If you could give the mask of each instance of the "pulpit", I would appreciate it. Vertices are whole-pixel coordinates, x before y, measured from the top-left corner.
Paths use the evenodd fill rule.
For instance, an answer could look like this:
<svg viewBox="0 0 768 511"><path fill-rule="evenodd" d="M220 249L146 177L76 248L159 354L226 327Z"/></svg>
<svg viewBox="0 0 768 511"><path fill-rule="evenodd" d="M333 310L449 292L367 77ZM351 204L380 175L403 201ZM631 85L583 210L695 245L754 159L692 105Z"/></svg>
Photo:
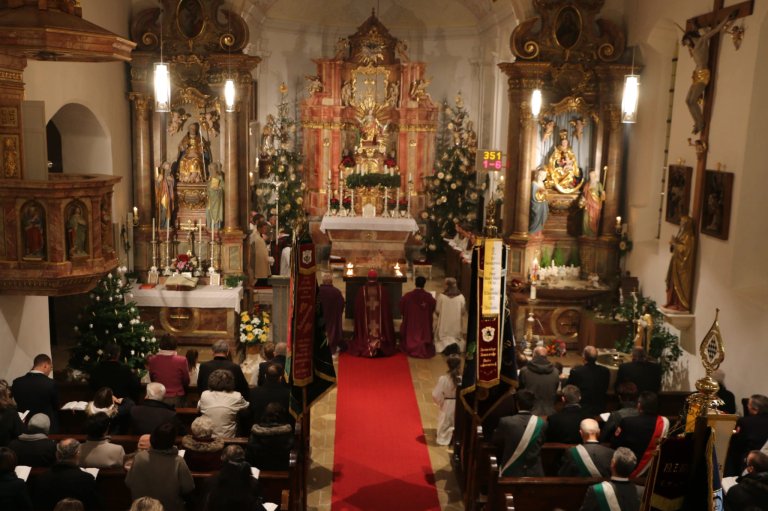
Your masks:
<svg viewBox="0 0 768 511"><path fill-rule="evenodd" d="M236 343L236 332L243 294L243 288L226 289L219 286L200 286L188 291L171 291L160 286L150 289L135 289L125 296L126 302L135 302L141 313L142 320L150 323L154 327L157 338L167 333L176 338L179 345L208 346L221 339L228 341L234 350Z"/></svg>

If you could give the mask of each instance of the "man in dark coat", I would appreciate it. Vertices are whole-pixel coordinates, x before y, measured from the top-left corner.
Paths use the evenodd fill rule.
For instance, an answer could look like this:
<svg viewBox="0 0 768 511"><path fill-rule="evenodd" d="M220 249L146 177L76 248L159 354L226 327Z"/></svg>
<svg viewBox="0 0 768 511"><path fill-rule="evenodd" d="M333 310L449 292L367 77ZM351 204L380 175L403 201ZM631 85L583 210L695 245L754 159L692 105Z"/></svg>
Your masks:
<svg viewBox="0 0 768 511"><path fill-rule="evenodd" d="M581 436L579 432L580 424L586 416L580 404L581 395L578 387L571 385L566 385L562 391L562 398L564 405L561 411L550 415L547 420L548 424L546 439L547 442L555 442L571 444L578 444L581 440Z"/></svg>
<svg viewBox="0 0 768 511"><path fill-rule="evenodd" d="M544 477L540 454L541 446L544 441L547 426L545 421L531 412L535 402L535 395L530 390L518 390L517 395L518 413L501 419L494 432L492 440L500 454L500 474L504 476L523 477Z"/></svg>
<svg viewBox="0 0 768 511"><path fill-rule="evenodd" d="M729 489L725 498L725 511L760 510L768 510L768 455L756 450L750 452L747 457L746 474L737 478L737 484Z"/></svg>
<svg viewBox="0 0 768 511"><path fill-rule="evenodd" d="M583 351L583 357L585 364L571 369L567 384L577 386L581 392L581 405L587 415L592 416L596 416L605 411L606 396L609 384L610 373L607 367L597 365L597 349L593 346L586 346Z"/></svg>
<svg viewBox="0 0 768 511"><path fill-rule="evenodd" d="M739 419L736 425L735 432L732 436L725 471L725 476L736 476L741 474L746 465L746 456L751 451L761 449L768 439L768 397L758 394L750 396L747 406L749 414Z"/></svg>
<svg viewBox="0 0 768 511"><path fill-rule="evenodd" d="M618 509L622 511L638 511L640 507L640 500L636 486L628 480L636 465L636 459L631 450L622 447L616 450L611 461L611 480L590 486L587 490L580 511L599 511L604 509L605 502L612 503L610 509Z"/></svg>
<svg viewBox="0 0 768 511"><path fill-rule="evenodd" d="M546 348L539 346L534 349L532 360L524 367L520 370L519 377L519 388L529 390L536 396L536 402L534 407L532 413L538 416L547 416L552 415L555 411L554 405L559 384L559 373L553 364L548 361Z"/></svg>
<svg viewBox="0 0 768 511"><path fill-rule="evenodd" d="M340 290L333 286L331 273L324 273L322 279L322 284L319 288L318 297L322 307L324 321L328 344L332 354L335 354L345 348L343 345L343 313L345 305L345 300Z"/></svg>
<svg viewBox="0 0 768 511"><path fill-rule="evenodd" d="M165 395L165 386L157 382L152 382L147 385L146 397L140 405L133 406L130 411L131 421L131 429L134 435L150 434L161 424L168 422L178 425L178 420L176 412L174 408L162 401Z"/></svg>
<svg viewBox="0 0 768 511"><path fill-rule="evenodd" d="M84 505L86 510L95 510L102 509L95 479L92 475L81 470L79 466L80 443L76 440L71 438L60 441L57 447L57 462L46 472L38 477L34 486L33 500L35 501L35 509L52 510L58 501L64 498L73 498L81 501Z"/></svg>
<svg viewBox="0 0 768 511"><path fill-rule="evenodd" d="M600 438L600 442L610 442L614 435L622 419L626 417L636 416L640 413L637 407L638 392L635 384L631 382L624 382L618 386L617 392L620 408L611 412L608 419L603 426Z"/></svg>
<svg viewBox="0 0 768 511"><path fill-rule="evenodd" d="M109 387L112 391L114 396L120 398L128 398L134 402L138 401L141 391L141 385L138 376L126 365L120 362L121 349L119 345L115 343L110 343L104 349L104 360L98 363L91 372L89 380L90 387L94 391L104 387Z"/></svg>
<svg viewBox="0 0 768 511"><path fill-rule="evenodd" d="M56 443L48 437L50 426L50 420L47 415L40 413L30 418L27 428L27 433L23 434L9 443L8 447L16 453L17 457L17 464L32 467L49 467L55 463L56 459Z"/></svg>
<svg viewBox="0 0 768 511"><path fill-rule="evenodd" d="M45 413L51 421L51 432L56 434L59 430L59 402L57 384L50 376L53 370L51 358L45 354L39 354L34 359L32 368L26 375L16 378L13 382L11 391L20 412L29 411L29 417L38 413Z"/></svg>
<svg viewBox="0 0 768 511"><path fill-rule="evenodd" d="M248 383L243 374L240 366L229 359L229 343L225 340L218 340L213 344L212 349L214 358L210 361L201 363L198 374L198 391L200 395L208 388L208 379L213 372L218 369L223 369L228 370L232 373L235 383L235 390L240 393L243 398L247 397L250 389Z"/></svg>
<svg viewBox="0 0 768 511"><path fill-rule="evenodd" d="M610 477L611 473L610 468L614 450L599 443L598 438L600 431L598 423L593 419L587 418L582 420L579 428L582 444L568 449L563 456L558 475L560 477Z"/></svg>
<svg viewBox="0 0 768 511"><path fill-rule="evenodd" d="M259 364L259 370L257 384L259 386L263 385L266 379L267 369L269 366L274 365L279 366L283 382L285 385L286 379L284 375L284 370L287 358L287 343L283 341L275 343L274 350L274 356L269 360Z"/></svg>
<svg viewBox="0 0 768 511"><path fill-rule="evenodd" d="M632 361L619 365L615 387L616 390L619 384L628 381L635 383L639 392L648 391L658 393L661 388L662 373L660 364L655 363L646 359L646 353L644 349L636 346L632 351Z"/></svg>
<svg viewBox="0 0 768 511"><path fill-rule="evenodd" d="M637 461L637 468L631 477L640 477L650 465L652 454L661 439L665 437L669 429L669 420L665 417L658 415L658 399L655 393L646 391L639 394L638 405L639 415L622 419L611 442L611 446L615 448L622 447L627 447L632 450Z"/></svg>
<svg viewBox="0 0 768 511"><path fill-rule="evenodd" d="M265 509L262 504L261 492L258 480L251 475L251 467L245 460L245 455L242 447L235 445L230 445L225 448L222 456L223 464L222 469L207 481L207 494L203 510L208 511L217 511L227 509L249 511L264 511Z"/></svg>
<svg viewBox="0 0 768 511"><path fill-rule="evenodd" d="M400 346L403 351L410 356L418 358L432 358L435 354L432 320L436 305L436 301L432 295L424 289L426 278L418 275L415 280L415 289L402 296L399 306L402 314L402 320L400 328Z"/></svg>
<svg viewBox="0 0 768 511"><path fill-rule="evenodd" d="M282 379L283 369L277 364L267 366L265 373L265 380L263 384L252 389L248 400L252 423L258 423L260 420L268 404L272 402L280 403L286 411L289 407L290 387L284 384Z"/></svg>

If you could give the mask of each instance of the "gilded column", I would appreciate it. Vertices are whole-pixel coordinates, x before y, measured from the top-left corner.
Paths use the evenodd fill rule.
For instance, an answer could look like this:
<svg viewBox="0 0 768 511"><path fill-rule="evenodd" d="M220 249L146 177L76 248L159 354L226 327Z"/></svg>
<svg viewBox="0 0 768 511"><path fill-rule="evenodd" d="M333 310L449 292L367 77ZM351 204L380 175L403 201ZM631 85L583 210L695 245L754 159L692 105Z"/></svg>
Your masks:
<svg viewBox="0 0 768 511"><path fill-rule="evenodd" d="M239 219L238 155L237 120L237 112L225 112L225 119L226 133L224 142L223 167L225 175L225 199L224 228L226 232L230 232L240 230Z"/></svg>
<svg viewBox="0 0 768 511"><path fill-rule="evenodd" d="M521 200L519 182L521 177L519 173L520 138L522 125L520 105L522 98L520 87L520 80L514 64L508 63L498 65L508 77L508 91L509 107L507 149L507 159L509 167L505 181L504 195L506 199L503 203L503 235L519 234L517 221L516 206L519 200ZM527 229L522 232L527 235Z"/></svg>
<svg viewBox="0 0 768 511"><path fill-rule="evenodd" d="M622 165L623 151L622 125L620 121L620 106L610 104L606 110L607 118L607 141L608 147L606 161L608 169L604 184L606 193L606 199L603 205L602 216L603 236L614 236L615 219L619 214L619 207L621 188L621 184L623 180L623 169Z"/></svg>
<svg viewBox="0 0 768 511"><path fill-rule="evenodd" d="M153 216L152 205L153 181L150 126L149 105L149 99L147 95L137 92L131 92L128 97L132 104L133 124L133 177L134 205L139 209L139 224L149 225Z"/></svg>
<svg viewBox="0 0 768 511"><path fill-rule="evenodd" d="M534 120L531 113L529 101L525 100L519 103L520 132L521 130L520 144L521 150L519 155L517 193L518 198L515 209L515 235L522 236L527 236L529 223L531 186L533 161L532 161L534 138ZM530 91L522 91L522 94L530 96Z"/></svg>

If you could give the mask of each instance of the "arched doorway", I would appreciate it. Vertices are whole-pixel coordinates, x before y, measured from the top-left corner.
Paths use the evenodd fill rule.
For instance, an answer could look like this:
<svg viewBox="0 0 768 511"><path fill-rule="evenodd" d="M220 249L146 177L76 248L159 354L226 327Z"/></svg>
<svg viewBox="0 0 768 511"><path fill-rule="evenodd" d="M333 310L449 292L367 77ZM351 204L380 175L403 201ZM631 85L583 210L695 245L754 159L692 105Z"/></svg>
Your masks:
<svg viewBox="0 0 768 511"><path fill-rule="evenodd" d="M51 118L47 127L47 132L57 131L59 138L58 153L61 159L61 172L67 173L90 174L112 174L112 155L109 136L91 110L81 104L69 103L60 108ZM53 158L57 158L56 135L48 141L49 160L56 166L56 162Z"/></svg>

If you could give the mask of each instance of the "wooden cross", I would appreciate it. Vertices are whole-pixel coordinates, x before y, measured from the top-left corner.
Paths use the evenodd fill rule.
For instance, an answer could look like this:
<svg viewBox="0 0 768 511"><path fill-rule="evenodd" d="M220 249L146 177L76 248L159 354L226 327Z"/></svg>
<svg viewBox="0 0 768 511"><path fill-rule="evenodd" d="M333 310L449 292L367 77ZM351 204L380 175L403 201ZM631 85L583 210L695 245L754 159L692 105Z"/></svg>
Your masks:
<svg viewBox="0 0 768 511"><path fill-rule="evenodd" d="M708 149L708 143L717 72L717 67L720 45L720 31L713 34L709 40L708 57L709 82L704 91L704 99L703 112L704 126L699 135L703 151L697 151L697 163L695 176L692 217L697 227L700 223L703 203L704 174L706 169ZM724 0L714 0L713 11L688 19L686 23L686 31L696 31L700 28L707 27L715 27L729 18L733 20L746 17L753 13L754 0L749 0L724 8Z"/></svg>

